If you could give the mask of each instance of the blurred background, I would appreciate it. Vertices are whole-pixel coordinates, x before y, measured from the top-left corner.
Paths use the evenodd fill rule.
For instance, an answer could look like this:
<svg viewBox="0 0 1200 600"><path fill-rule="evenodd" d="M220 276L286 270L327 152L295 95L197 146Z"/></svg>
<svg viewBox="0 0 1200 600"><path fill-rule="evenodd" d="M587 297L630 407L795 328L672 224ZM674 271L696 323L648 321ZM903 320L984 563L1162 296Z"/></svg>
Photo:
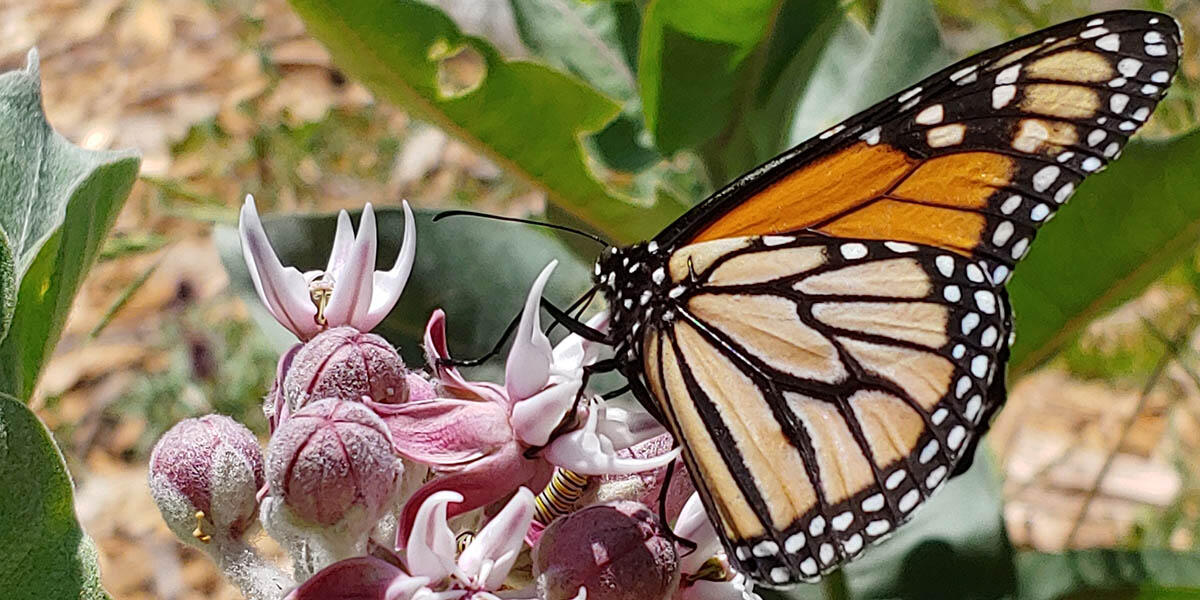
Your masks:
<svg viewBox="0 0 1200 600"><path fill-rule="evenodd" d="M215 412L230 414L265 435L260 403L274 375L277 347L230 281L212 231L234 223L243 194L254 192L264 213L309 213L398 205L401 198L422 209L462 207L506 215L540 215L546 208L545 194L440 129L374 96L338 68L285 1L0 0L0 69L20 68L30 46L40 50L45 109L52 126L84 148L138 148L143 156L140 178L79 295L54 358L42 375L31 405L60 443L75 478L80 520L99 545L104 584L114 598L238 598L206 558L176 542L160 518L144 483L148 450L162 432L181 418ZM1047 551L1092 547L1196 549L1200 532L1200 262L1191 246L1152 283L1086 326L1082 334L1011 381L1011 396L988 438L1002 484L1005 527L1014 548ZM1121 6L1166 10L1184 22L1186 40L1200 39L1200 5L1185 0L1123 3L1102 1L940 0L934 4L950 60L1064 19ZM507 58L533 56L507 2L444 1L441 6L464 28L486 38ZM1189 131L1197 122L1200 44L1186 44L1181 76L1145 136L1162 137ZM682 197L694 202L724 180L686 153L646 159ZM445 86L467 85L483 76L480 56L463 52L444 65ZM637 189L638 179L613 167L607 183ZM870 2L842 3L870 20L879 8ZM513 299L524 295L523 284L509 291Z"/></svg>

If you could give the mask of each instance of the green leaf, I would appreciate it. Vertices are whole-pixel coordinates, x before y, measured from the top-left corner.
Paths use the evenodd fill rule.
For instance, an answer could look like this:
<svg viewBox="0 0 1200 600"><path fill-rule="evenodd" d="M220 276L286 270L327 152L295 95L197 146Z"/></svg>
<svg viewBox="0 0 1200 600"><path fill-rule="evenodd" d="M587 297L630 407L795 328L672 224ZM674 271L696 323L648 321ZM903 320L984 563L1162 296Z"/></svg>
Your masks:
<svg viewBox="0 0 1200 600"><path fill-rule="evenodd" d="M809 138L947 65L955 58L942 44L935 12L928 0L892 0L883 4L870 32L857 20L848 16L828 43L802 98L791 129L791 143L796 144Z"/></svg>
<svg viewBox="0 0 1200 600"><path fill-rule="evenodd" d="M519 312L531 283L550 260L560 261L544 295L563 308L590 286L590 268L570 253L564 244L545 232L518 225L502 225L482 219L454 218L432 223L433 212L415 211L418 236L416 262L399 304L375 331L397 346L407 363L416 366L425 364L420 345L427 320L434 309L443 308L447 314L450 348L456 357L471 358L490 350L512 318ZM325 268L334 234L337 215L286 215L264 218L264 227L282 263L304 270ZM220 226L214 236L233 285L252 308L261 306L244 264L236 230ZM403 213L394 207L376 210L379 267L390 268L402 240ZM296 342L295 337L285 331L281 336L269 336L281 350ZM259 312L273 330L283 330L263 311Z"/></svg>
<svg viewBox="0 0 1200 600"><path fill-rule="evenodd" d="M4 490L0 495L0 587L6 600L78 599L87 600L109 599L100 584L94 544L84 533L76 520L72 484L63 459L47 430L21 401L0 393L0 477Z"/></svg>
<svg viewBox="0 0 1200 600"><path fill-rule="evenodd" d="M1024 552L1018 554L1017 561L1021 590L1019 598L1023 600L1045 600L1097 598L1106 600L1127 599L1179 599L1200 597L1200 554L1179 552L1163 549L1121 550L1104 549L1094 549L1055 554Z"/></svg>
<svg viewBox="0 0 1200 600"><path fill-rule="evenodd" d="M331 0L292 0L292 5L305 21L309 32L328 46L338 65L380 95L429 120L488 155L501 166L544 190L549 201L616 240L631 241L652 236L684 208L661 202L647 208L615 196L592 176L579 138L600 129L618 114L620 106L588 86L542 65L520 61L506 61L485 40L465 35L438 9L412 0L367 0L348 3ZM487 71L473 89L449 95L438 85L442 61L468 48L479 54Z"/></svg>
<svg viewBox="0 0 1200 600"><path fill-rule="evenodd" d="M37 54L31 50L26 68L0 75L0 227L6 235L14 260L18 289L11 325L0 347L0 389L22 399L29 397L41 368L55 346L75 294L131 188L140 162L135 153L90 151L73 145L51 129L42 111ZM12 287L6 286L4 293L7 297Z"/></svg>
<svg viewBox="0 0 1200 600"><path fill-rule="evenodd" d="M585 2L581 0L509 0L523 42L535 53L550 64L578 76L601 92L621 102L626 102L636 96L636 78L622 46L619 15L620 4L608 2Z"/></svg>
<svg viewBox="0 0 1200 600"><path fill-rule="evenodd" d="M15 308L17 289L17 283L13 253L6 233L0 227L0 343L6 337L10 326Z"/></svg>
<svg viewBox="0 0 1200 600"><path fill-rule="evenodd" d="M955 600L1010 598L1016 588L1014 557L1005 532L1000 479L989 452L981 447L973 465L965 474L952 480L917 512L913 519L885 541L867 549L863 557L842 569L847 597L856 599ZM827 597L828 581L815 585L803 585L788 593L781 593L776 597L800 600L819 600Z"/></svg>
<svg viewBox="0 0 1200 600"><path fill-rule="evenodd" d="M716 182L727 180L779 151L797 97L817 60L817 51L832 30L828 25L839 12L836 1L764 0L729 2L721 0L654 0L647 9L642 28L638 75L647 128L652 132L658 149L665 153L708 147L706 160ZM773 136L753 135L763 130L775 132Z"/></svg>
<svg viewBox="0 0 1200 600"><path fill-rule="evenodd" d="M628 39L624 34L630 16L638 15L631 4L619 2L587 2L583 0L509 0L523 43L541 59L561 71L576 75L601 92L620 102L623 108L622 113L601 130L589 138L589 147L605 166L618 171L631 172L643 171L662 159L661 155L646 144L632 60L637 54L627 46Z"/></svg>
<svg viewBox="0 0 1200 600"><path fill-rule="evenodd" d="M1015 375L1026 371L1044 361L1069 340L1075 337L1090 320L1136 295L1185 256L1189 256L1200 237L1200 174L1194 167L1200 163L1200 130L1166 141L1133 141L1107 171L1087 179L1066 208L1040 231L1027 259L1017 268L1009 288L1018 327L1010 368Z"/></svg>

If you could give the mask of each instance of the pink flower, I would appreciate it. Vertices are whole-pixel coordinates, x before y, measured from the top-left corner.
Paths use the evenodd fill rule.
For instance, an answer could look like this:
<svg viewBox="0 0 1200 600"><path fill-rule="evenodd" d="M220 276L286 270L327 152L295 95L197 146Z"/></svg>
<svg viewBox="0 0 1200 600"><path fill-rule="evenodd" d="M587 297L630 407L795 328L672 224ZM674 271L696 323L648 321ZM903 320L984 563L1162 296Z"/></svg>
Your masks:
<svg viewBox="0 0 1200 600"><path fill-rule="evenodd" d="M502 500L520 486L542 489L556 466L586 475L625 474L656 468L676 459L677 451L645 459L619 457L616 451L662 432L648 417L633 418L628 412L600 403L582 406L584 421L552 441L551 432L570 415L582 385L583 367L594 361L599 347L573 334L552 349L541 329L538 314L542 291L556 263L549 264L532 286L507 364L505 385L468 381L455 369L440 362L447 358L444 313L436 310L427 326L425 342L427 354L448 397L396 405L371 404L389 426L397 451L405 458L430 465L440 476L421 487L408 501L400 518L399 539L406 539L419 507L437 492L451 489L464 497L448 509L451 517ZM603 324L600 316L592 324Z"/></svg>
<svg viewBox="0 0 1200 600"><path fill-rule="evenodd" d="M239 228L244 258L258 294L269 311L283 325L304 342L329 327L348 325L364 332L369 331L385 318L401 295L413 265L416 241L414 221L408 205L404 203L405 231L401 249L392 269L385 272L375 272L376 250L376 230L374 213L370 202L364 207L358 233L355 237L348 213L343 210L339 215L333 246L326 270L303 273L293 267L284 267L273 250L260 221L252 196L247 195L240 214Z"/></svg>
<svg viewBox="0 0 1200 600"><path fill-rule="evenodd" d="M323 569L290 594L286 600L324 600L330 598L365 600L496 600L498 596L492 593L501 589L521 549L534 512L533 493L520 487L506 506L483 527L461 554L457 554L455 536L447 522L447 505L462 502L462 495L449 491L441 491L427 498L419 508L413 528L405 544L405 569L374 557L361 557L344 560ZM536 598L531 594L505 592L505 598Z"/></svg>

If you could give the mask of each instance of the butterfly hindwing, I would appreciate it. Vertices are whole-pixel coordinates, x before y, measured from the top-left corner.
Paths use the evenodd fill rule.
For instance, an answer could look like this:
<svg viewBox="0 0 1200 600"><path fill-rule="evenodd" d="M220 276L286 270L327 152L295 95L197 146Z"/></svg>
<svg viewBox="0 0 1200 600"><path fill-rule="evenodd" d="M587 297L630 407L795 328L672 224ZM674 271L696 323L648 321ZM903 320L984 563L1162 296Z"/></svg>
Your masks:
<svg viewBox="0 0 1200 600"><path fill-rule="evenodd" d="M719 525L739 568L760 580L778 585L813 579L860 553L869 543L888 534L946 480L971 443L983 417L1002 399L987 395L1008 336L1006 306L981 263L940 249L903 243L809 237L739 238L702 243L680 250L670 276L683 287L669 325L650 329L642 348L649 388L685 449L685 459Z"/></svg>

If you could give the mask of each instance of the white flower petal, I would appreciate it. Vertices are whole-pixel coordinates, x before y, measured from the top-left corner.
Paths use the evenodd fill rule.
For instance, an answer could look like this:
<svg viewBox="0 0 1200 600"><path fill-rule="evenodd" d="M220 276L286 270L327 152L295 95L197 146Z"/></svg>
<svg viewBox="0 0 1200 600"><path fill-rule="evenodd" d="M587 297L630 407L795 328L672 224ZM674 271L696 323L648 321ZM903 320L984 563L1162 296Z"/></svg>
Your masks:
<svg viewBox="0 0 1200 600"><path fill-rule="evenodd" d="M258 294L270 313L283 325L302 340L308 340L322 329L315 321L316 309L309 294L308 283L303 274L293 267L284 268L272 248L260 221L252 196L248 194L241 210L239 222L239 234L241 239L244 258Z"/></svg>
<svg viewBox="0 0 1200 600"><path fill-rule="evenodd" d="M534 495L526 487L520 487L505 507L486 524L462 553L458 560L459 569L473 581L488 590L496 590L501 587L520 551L534 514Z"/></svg>
<svg viewBox="0 0 1200 600"><path fill-rule="evenodd" d="M415 576L426 577L433 581L438 581L453 573L455 565L456 544L454 534L447 524L447 504L463 502L463 496L456 492L442 490L431 495L421 505L414 520L413 527L406 544L406 562L409 573Z"/></svg>
<svg viewBox="0 0 1200 600"><path fill-rule="evenodd" d="M333 291L324 313L328 326L333 327L344 325L356 326L355 317L361 314L365 316L366 311L371 299L376 251L375 220L372 206L368 203L364 208L360 221L358 232L345 260L335 272L325 274L333 277Z"/></svg>
<svg viewBox="0 0 1200 600"><path fill-rule="evenodd" d="M612 440L597 434L598 418L598 410L592 409L589 413L585 427L560 436L543 451L542 455L546 460L555 465L583 475L627 475L661 467L675 460L681 452L679 448L655 457L640 459L617 457Z"/></svg>
<svg viewBox="0 0 1200 600"><path fill-rule="evenodd" d="M696 573L703 563L716 554L720 549L720 542L704 508L698 493L694 492L681 510L673 530L679 537L693 542L696 546L695 551L679 547L681 573Z"/></svg>
<svg viewBox="0 0 1200 600"><path fill-rule="evenodd" d="M601 412L597 425L597 434L605 437L611 440L614 448L620 450L659 436L668 431L654 417L644 410L637 410L631 411L605 402L600 408Z"/></svg>
<svg viewBox="0 0 1200 600"><path fill-rule="evenodd" d="M514 404L511 419L514 432L525 445L535 447L545 445L554 429L562 420L568 411L574 407L576 397L581 385L581 380L577 379L553 384L539 392Z"/></svg>
<svg viewBox="0 0 1200 600"><path fill-rule="evenodd" d="M506 364L505 383L511 402L516 402L534 395L546 385L550 374L552 350L549 340L541 330L540 319L540 306L542 293L549 278L557 265L557 261L551 261L542 271L531 287Z"/></svg>
<svg viewBox="0 0 1200 600"><path fill-rule="evenodd" d="M385 592L383 600L412 600L420 590L425 589L430 580L425 577L412 577L404 576L398 578L391 583Z"/></svg>
<svg viewBox="0 0 1200 600"><path fill-rule="evenodd" d="M325 272L336 272L347 260L354 238L354 234L350 217L346 210L340 210L338 217L334 241Z"/></svg>
<svg viewBox="0 0 1200 600"><path fill-rule="evenodd" d="M403 241L395 262L392 268L385 272L375 272L373 280L374 289L366 315L362 319L360 330L367 331L374 328L389 314L404 290L415 260L417 238L413 214L407 202L403 200L402 204L405 217L405 227Z"/></svg>

